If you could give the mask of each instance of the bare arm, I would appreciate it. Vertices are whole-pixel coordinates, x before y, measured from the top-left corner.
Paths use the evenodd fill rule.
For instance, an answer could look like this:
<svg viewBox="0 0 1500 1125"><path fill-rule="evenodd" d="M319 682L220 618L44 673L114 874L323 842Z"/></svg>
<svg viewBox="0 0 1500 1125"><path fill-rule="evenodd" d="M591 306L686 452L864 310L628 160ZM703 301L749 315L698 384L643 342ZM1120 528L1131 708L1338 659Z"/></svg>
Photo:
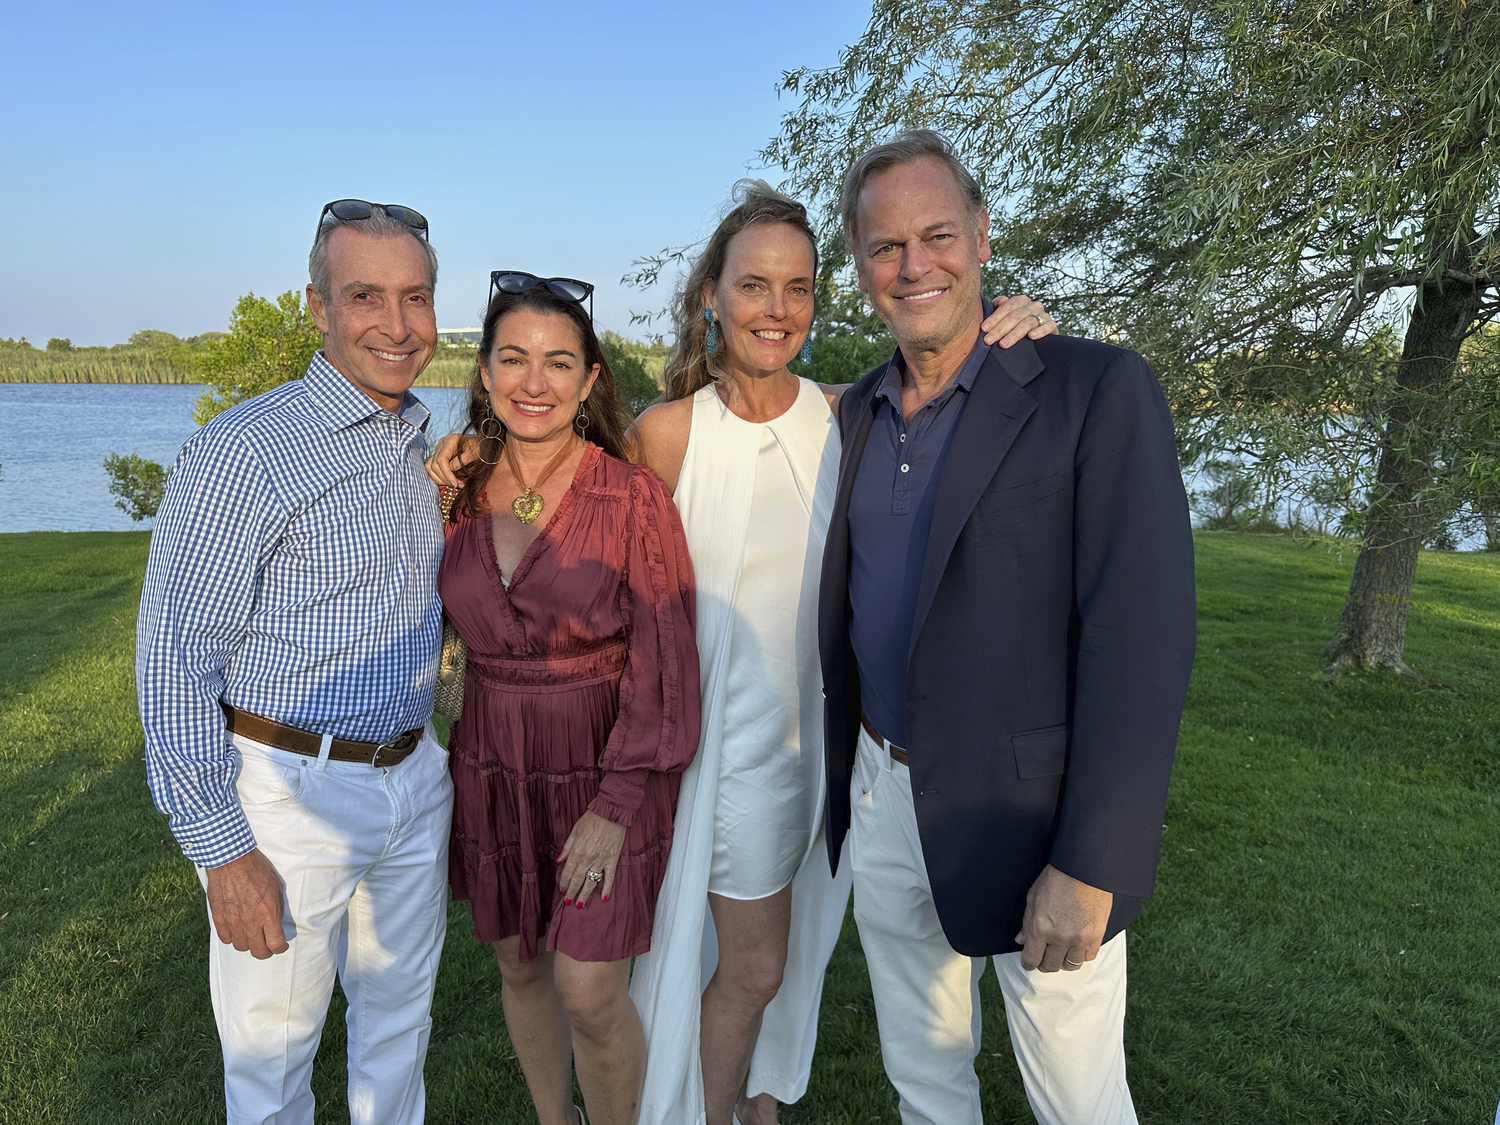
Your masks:
<svg viewBox="0 0 1500 1125"><path fill-rule="evenodd" d="M631 432L633 436L633 457L653 470L671 493L675 492L685 458L691 428L692 398L685 398L651 405L637 418Z"/></svg>

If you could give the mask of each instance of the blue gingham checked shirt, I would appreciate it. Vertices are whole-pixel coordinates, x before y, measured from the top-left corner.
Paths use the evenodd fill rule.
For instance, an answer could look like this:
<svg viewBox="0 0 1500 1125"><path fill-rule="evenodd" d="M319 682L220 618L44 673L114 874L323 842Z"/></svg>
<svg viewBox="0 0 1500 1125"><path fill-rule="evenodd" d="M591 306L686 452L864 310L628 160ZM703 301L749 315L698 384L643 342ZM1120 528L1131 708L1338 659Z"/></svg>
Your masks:
<svg viewBox="0 0 1500 1125"><path fill-rule="evenodd" d="M250 851L256 844L235 792L238 763L219 701L311 731L376 743L423 724L431 713L442 625L436 578L444 540L436 489L423 470L425 407L408 393L398 415L383 410L331 366L319 352L304 376L236 406L204 425L184 446L170 474L152 537L137 632L137 682L151 795L187 856L201 866L218 866Z"/></svg>

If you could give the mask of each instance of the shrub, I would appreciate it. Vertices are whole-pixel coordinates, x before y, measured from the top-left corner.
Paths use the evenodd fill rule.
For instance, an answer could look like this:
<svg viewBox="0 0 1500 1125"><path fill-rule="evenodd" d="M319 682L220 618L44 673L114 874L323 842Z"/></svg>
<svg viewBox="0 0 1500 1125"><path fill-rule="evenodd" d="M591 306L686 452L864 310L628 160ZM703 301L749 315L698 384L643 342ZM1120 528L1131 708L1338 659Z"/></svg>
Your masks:
<svg viewBox="0 0 1500 1125"><path fill-rule="evenodd" d="M133 520L139 522L155 516L162 500L167 474L162 465L134 454L120 455L111 452L104 460L104 468L110 479L109 492L116 497L115 504Z"/></svg>

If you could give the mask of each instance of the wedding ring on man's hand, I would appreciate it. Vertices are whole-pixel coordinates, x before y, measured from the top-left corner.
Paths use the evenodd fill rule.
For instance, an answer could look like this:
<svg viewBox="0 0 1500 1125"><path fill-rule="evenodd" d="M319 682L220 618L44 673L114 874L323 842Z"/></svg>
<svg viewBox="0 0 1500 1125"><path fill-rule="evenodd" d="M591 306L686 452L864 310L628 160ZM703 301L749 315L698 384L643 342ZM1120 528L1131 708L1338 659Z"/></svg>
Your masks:
<svg viewBox="0 0 1500 1125"><path fill-rule="evenodd" d="M1032 313L1034 314L1030 314L1037 322L1037 326L1040 327L1044 326L1045 322L1044 317L1040 314Z"/></svg>
<svg viewBox="0 0 1500 1125"><path fill-rule="evenodd" d="M587 877L588 879L595 882L601 881L604 876L604 872L587 871Z"/></svg>
<svg viewBox="0 0 1500 1125"><path fill-rule="evenodd" d="M1082 967L1083 962L1074 962L1065 955L1064 959L1066 964L1075 967Z"/></svg>

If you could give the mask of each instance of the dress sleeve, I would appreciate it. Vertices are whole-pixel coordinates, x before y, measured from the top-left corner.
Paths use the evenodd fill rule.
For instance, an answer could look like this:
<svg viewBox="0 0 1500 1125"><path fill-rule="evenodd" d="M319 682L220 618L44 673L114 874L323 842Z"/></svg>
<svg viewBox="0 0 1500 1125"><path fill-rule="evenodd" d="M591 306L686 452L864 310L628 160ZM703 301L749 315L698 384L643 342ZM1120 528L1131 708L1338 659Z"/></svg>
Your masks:
<svg viewBox="0 0 1500 1125"><path fill-rule="evenodd" d="M618 718L599 760L605 777L590 809L600 816L620 824L630 825L642 799L648 773L684 770L696 753L700 730L700 687L692 569L678 512L660 481L649 469L639 468L632 474L625 548L624 614L628 653L621 680Z"/></svg>

